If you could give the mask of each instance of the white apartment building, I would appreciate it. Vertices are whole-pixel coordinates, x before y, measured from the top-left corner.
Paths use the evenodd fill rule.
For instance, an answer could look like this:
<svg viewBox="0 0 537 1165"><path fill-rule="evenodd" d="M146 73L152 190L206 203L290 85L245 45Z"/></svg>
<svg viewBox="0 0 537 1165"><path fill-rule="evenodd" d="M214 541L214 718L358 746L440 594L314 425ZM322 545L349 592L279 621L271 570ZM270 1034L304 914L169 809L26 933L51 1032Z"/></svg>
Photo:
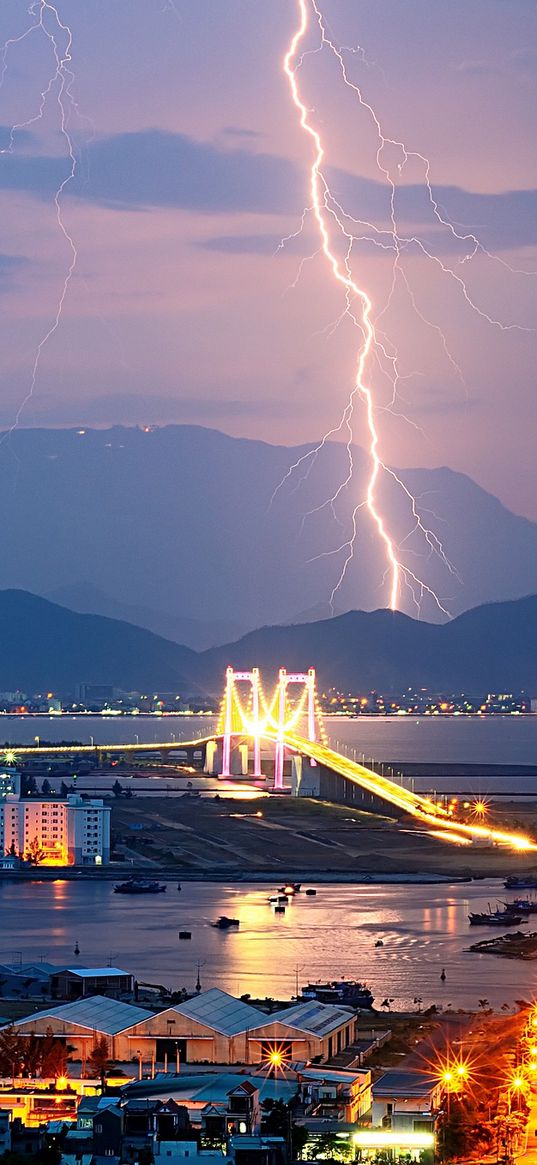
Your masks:
<svg viewBox="0 0 537 1165"><path fill-rule="evenodd" d="M34 853L40 865L92 865L107 864L110 856L110 808L100 799L85 799L77 795L69 795L64 799L47 798L39 799L8 795L0 800L0 853L5 854L13 850L24 856Z"/></svg>

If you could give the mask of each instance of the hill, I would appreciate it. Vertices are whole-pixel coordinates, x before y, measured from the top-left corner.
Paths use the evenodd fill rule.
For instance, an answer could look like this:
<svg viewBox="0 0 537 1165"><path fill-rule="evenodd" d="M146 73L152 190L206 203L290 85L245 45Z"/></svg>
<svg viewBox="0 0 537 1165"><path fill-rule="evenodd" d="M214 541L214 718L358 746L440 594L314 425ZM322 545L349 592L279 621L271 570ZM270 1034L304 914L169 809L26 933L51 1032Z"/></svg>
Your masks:
<svg viewBox="0 0 537 1165"><path fill-rule="evenodd" d="M269 627L250 633L234 644L204 653L201 657L205 680L216 673L221 675L227 663L242 669L255 664L273 673L284 664L288 670L301 670L309 666L316 666L320 687L337 686L354 692L374 689L400 692L409 686L426 687L433 691L528 691L537 694L537 595L518 600L478 607L441 626L414 620L403 614L382 610L368 613L353 611L332 619L284 627Z"/></svg>
<svg viewBox="0 0 537 1165"><path fill-rule="evenodd" d="M525 690L537 695L537 596L479 607L442 626L418 622L402 614L379 610L369 613L356 611L328 620L291 626L267 627L248 634L235 643L198 653L130 624L98 616L77 614L26 592L9 590L0 592L0 690L73 692L77 682L110 684L125 690L219 693L225 668L229 664L243 668L259 665L265 672L275 674L281 665L296 671L315 665L321 689L334 685L356 691L371 689L400 691L409 686L424 686L433 691Z"/></svg>
<svg viewBox="0 0 537 1165"><path fill-rule="evenodd" d="M235 637L244 629L329 616L327 600L342 568L345 550L329 554L349 538L352 509L363 493L367 463L359 447L354 452L356 471L352 485L339 496L336 521L326 501L347 475L346 446L330 442L271 498L292 463L311 452L311 446L291 448L229 437L213 430L187 425L150 430L118 427L106 430L16 430L1 447L2 545L0 587L26 589L88 613L124 618L200 650ZM380 497L390 515L390 526L408 565L435 587L453 616L486 602L517 597L537 591L537 525L515 515L462 474L441 468L401 470L401 477L420 499L427 521L442 540L459 578L428 554L416 535L408 537L413 524L408 504L387 478ZM365 510L359 513L356 552L337 598L337 610L376 610L386 599L382 584L385 562ZM426 600L422 615L435 622L440 613ZM404 593L408 613L414 615L409 593Z"/></svg>
<svg viewBox="0 0 537 1165"><path fill-rule="evenodd" d="M188 684L190 675L195 671L196 653L130 624L98 616L78 614L26 592L14 590L0 591L0 640L2 647L0 662L0 688L4 691L47 692L73 693L77 682L87 682L114 685L128 691L179 690Z"/></svg>

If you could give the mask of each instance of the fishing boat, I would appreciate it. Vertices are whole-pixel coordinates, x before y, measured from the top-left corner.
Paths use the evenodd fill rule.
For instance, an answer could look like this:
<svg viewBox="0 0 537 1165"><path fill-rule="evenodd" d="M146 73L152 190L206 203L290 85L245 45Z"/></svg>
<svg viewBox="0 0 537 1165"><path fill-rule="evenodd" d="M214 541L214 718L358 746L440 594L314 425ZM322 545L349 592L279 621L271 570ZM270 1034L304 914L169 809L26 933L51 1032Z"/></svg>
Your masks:
<svg viewBox="0 0 537 1165"><path fill-rule="evenodd" d="M301 988L301 1001L311 1000L315 999L323 1003L340 1003L354 1008L371 1009L375 998L366 983L353 980L336 980L323 983L309 983Z"/></svg>
<svg viewBox="0 0 537 1165"><path fill-rule="evenodd" d="M307 888L305 892L306 896L316 896L317 892L318 891L314 888Z"/></svg>
<svg viewBox="0 0 537 1165"><path fill-rule="evenodd" d="M527 919L522 912L507 907L503 910L498 909L493 912L489 904L488 912L475 912L468 915L470 926L478 926L478 925L495 927L498 926L510 926L519 925L527 921Z"/></svg>
<svg viewBox="0 0 537 1165"><path fill-rule="evenodd" d="M216 921L212 923L212 926L216 928L225 930L226 929L234 928L238 929L240 925L240 919L231 918L226 916L220 916Z"/></svg>
<svg viewBox="0 0 537 1165"><path fill-rule="evenodd" d="M512 903L504 903L504 905L509 907L510 910L524 914L528 914L537 913L537 898L515 898Z"/></svg>
<svg viewBox="0 0 537 1165"><path fill-rule="evenodd" d="M130 879L126 881L118 884L114 888L114 892L120 894L132 895L149 894L155 894L165 892L167 888L166 885L150 879Z"/></svg>
<svg viewBox="0 0 537 1165"><path fill-rule="evenodd" d="M270 904L275 905L286 905L288 902L288 896L284 894L271 895L268 900Z"/></svg>
<svg viewBox="0 0 537 1165"><path fill-rule="evenodd" d="M537 889L537 874L527 874L525 875L510 875L505 879L504 883L505 889Z"/></svg>

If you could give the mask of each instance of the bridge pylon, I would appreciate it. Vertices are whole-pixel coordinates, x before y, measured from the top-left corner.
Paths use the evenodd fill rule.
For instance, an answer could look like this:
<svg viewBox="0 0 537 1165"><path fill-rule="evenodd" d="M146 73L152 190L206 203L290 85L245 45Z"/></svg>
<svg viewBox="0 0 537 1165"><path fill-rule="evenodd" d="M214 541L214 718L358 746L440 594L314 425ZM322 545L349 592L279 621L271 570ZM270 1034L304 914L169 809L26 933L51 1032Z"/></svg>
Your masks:
<svg viewBox="0 0 537 1165"><path fill-rule="evenodd" d="M307 673L289 673L282 667L279 671L278 688L278 723L275 756L274 791L282 791L284 787L283 781L285 752L285 733L288 726L287 715L287 691L289 684L303 684L307 697L307 709L308 739L313 742L317 740L316 723L316 674L314 668L310 668Z"/></svg>
<svg viewBox="0 0 537 1165"><path fill-rule="evenodd" d="M253 668L249 671L236 671L230 665L226 670L226 679L223 715L222 778L231 776L231 759L232 737L244 733L246 727L253 740L253 778L262 778L261 763L260 709L260 677L258 668ZM235 686L239 682L249 683L251 694L251 712L248 717L241 706Z"/></svg>

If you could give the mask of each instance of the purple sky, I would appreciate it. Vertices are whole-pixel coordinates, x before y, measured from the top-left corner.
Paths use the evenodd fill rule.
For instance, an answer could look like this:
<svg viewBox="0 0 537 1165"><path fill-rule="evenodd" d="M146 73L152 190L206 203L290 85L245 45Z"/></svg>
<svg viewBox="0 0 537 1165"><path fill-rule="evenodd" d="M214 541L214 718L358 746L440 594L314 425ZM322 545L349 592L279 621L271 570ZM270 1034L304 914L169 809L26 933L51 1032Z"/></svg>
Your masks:
<svg viewBox="0 0 537 1165"><path fill-rule="evenodd" d="M169 0L60 0L58 10L73 30L73 92L82 118L71 127L80 152L77 173L63 200L65 224L77 244L78 258L59 329L43 351L34 396L22 415L23 425L197 422L235 434L289 444L313 440L337 423L353 380L357 336L347 321L332 330L343 304L320 255L306 262L294 287L301 259L318 248L312 225L274 256L280 237L296 231L307 199L311 145L299 130L280 62L297 18L295 0ZM324 0L323 12L336 42L366 51L346 54L348 69L390 133L428 156L438 201L453 220L473 229L502 262L481 255L461 266L464 253L434 221L424 195L421 166L411 160L401 177L399 200L401 228L419 235L466 280L470 296L482 311L505 323L534 328L537 277L509 272L504 265L537 271L537 165L534 124L537 68L537 3L529 0ZM382 327L398 347L403 380L396 412L378 412L384 458L398 466L448 466L465 471L516 511L537 519L535 480L535 333L492 326L468 307L457 284L410 247L402 265L427 324L413 313L401 279ZM52 321L70 253L54 219L53 190L70 171L53 90L42 120L14 137L14 151L0 156L1 425L11 424L29 385L35 348ZM345 89L328 53L305 58L300 81L326 141L327 175L350 213L387 227L387 190L375 165L376 142L370 120ZM0 113L5 128L33 117L51 70L50 45L35 33L8 51ZM386 301L392 273L391 256L367 244L355 247L353 272L379 309ZM0 41L18 36L28 27L27 0L2 0ZM372 380L379 406L390 403L390 384L372 367ZM438 326L464 375L464 385L445 354ZM357 411L354 440L364 443L364 417Z"/></svg>

